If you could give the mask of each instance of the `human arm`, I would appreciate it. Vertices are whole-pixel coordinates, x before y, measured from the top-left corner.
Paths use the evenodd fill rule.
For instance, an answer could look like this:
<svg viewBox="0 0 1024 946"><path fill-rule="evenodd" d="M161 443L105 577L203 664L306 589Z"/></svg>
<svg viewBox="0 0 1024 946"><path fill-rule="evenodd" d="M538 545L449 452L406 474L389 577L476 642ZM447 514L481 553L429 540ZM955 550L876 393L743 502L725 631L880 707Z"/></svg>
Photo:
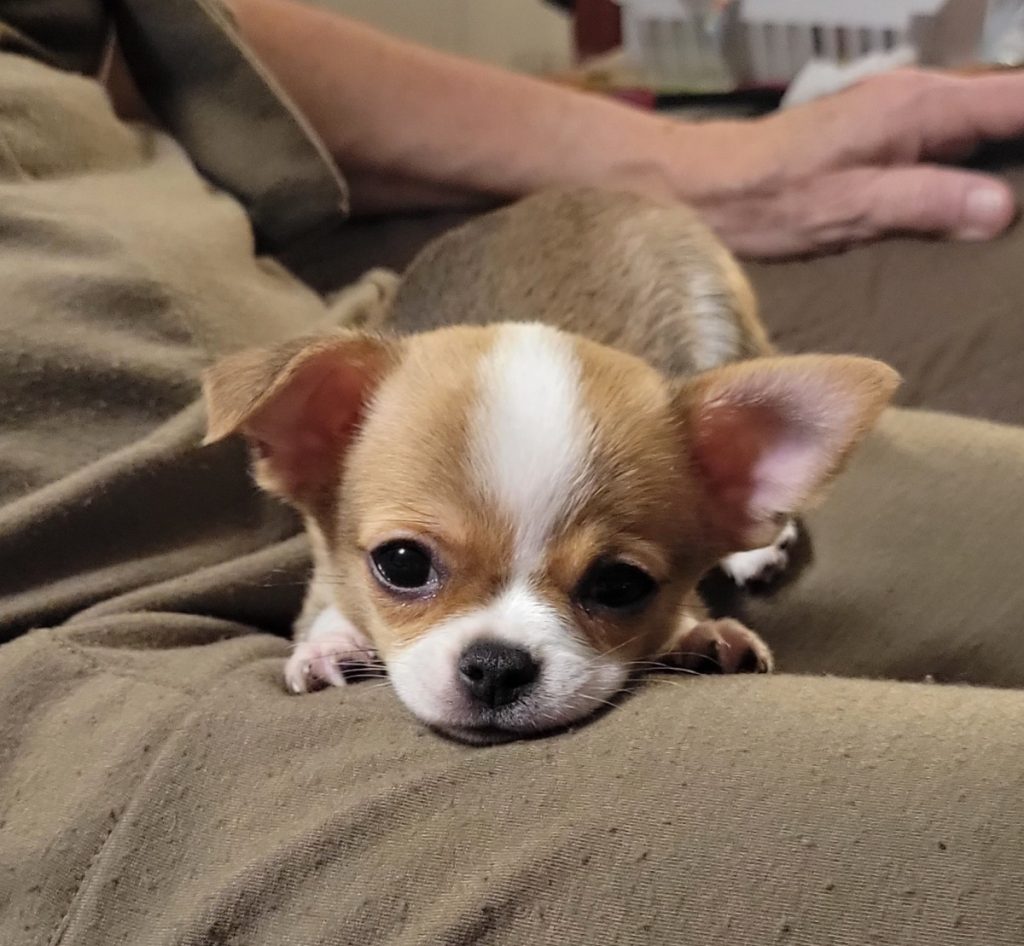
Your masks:
<svg viewBox="0 0 1024 946"><path fill-rule="evenodd" d="M829 98L753 121L683 122L396 39L344 17L290 0L230 0L241 33L312 123L350 181L356 212L512 198L549 186L588 185L634 190L688 201L696 206L733 249L747 256L777 256L819 250L899 231L916 231L966 239L990 238L1007 227L1015 212L1014 197L1005 183L976 173L927 163L964 156L985 139L1010 137L1024 132L1024 76L1004 75L972 78L913 71L885 75Z"/></svg>

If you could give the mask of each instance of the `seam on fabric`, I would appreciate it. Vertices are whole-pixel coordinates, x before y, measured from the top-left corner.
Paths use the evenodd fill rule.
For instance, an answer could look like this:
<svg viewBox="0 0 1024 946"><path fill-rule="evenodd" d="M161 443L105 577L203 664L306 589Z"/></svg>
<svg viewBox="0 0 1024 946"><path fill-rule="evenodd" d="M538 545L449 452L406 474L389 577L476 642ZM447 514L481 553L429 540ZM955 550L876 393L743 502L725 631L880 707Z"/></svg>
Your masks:
<svg viewBox="0 0 1024 946"><path fill-rule="evenodd" d="M111 819L111 823L82 873L68 902L67 907L47 941L47 946L59 946L69 926L72 913L88 880L91 876L102 853L105 849L115 828L120 822L123 815L123 810Z"/></svg>
<svg viewBox="0 0 1024 946"><path fill-rule="evenodd" d="M32 181L32 177L28 174L21 162L19 161L6 133L0 127L0 150L3 154L11 163L16 173L18 180L22 182L28 182Z"/></svg>
<svg viewBox="0 0 1024 946"><path fill-rule="evenodd" d="M54 641L59 647L76 656L86 664L89 669L120 679L150 685L185 696L194 697L201 696L200 692L180 685L152 679L139 673L125 670L121 668L113 668L103 663L97 658L80 645L60 635L59 629L54 631Z"/></svg>
<svg viewBox="0 0 1024 946"><path fill-rule="evenodd" d="M125 813L130 807L143 783L158 762L155 756L150 763L136 778L120 810L111 809L111 821L77 881L64 911L46 942L46 946L60 946L70 925L72 916L116 828L122 821ZM105 666L96 658L79 645L55 634L54 639L59 647L77 658L89 668L103 674L168 689L182 696L197 697L196 693L181 687L126 673L120 673ZM161 745L165 745L170 736L163 738ZM188 712L181 712L182 719L187 716Z"/></svg>

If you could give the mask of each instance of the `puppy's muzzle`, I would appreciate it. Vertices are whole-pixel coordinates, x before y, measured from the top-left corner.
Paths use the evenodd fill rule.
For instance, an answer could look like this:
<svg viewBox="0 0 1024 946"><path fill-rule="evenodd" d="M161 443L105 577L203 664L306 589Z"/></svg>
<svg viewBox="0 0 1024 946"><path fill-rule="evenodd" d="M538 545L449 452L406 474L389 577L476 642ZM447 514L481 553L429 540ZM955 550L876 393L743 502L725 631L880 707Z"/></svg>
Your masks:
<svg viewBox="0 0 1024 946"><path fill-rule="evenodd" d="M470 644L461 656L458 666L460 685L476 704L490 708L498 708L512 704L523 698L535 685L540 674L540 666L528 652L522 649L495 641L481 640Z"/></svg>

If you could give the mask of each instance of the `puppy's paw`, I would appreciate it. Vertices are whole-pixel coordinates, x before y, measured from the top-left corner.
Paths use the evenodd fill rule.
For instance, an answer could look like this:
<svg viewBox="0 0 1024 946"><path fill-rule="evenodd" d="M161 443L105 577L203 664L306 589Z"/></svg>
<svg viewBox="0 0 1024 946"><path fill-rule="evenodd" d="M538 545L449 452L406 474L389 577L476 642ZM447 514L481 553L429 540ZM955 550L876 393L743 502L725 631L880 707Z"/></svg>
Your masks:
<svg viewBox="0 0 1024 946"><path fill-rule="evenodd" d="M774 660L770 650L763 640L755 633L736 620L726 619L702 621L682 634L676 641L671 651L660 659L668 665L703 674L768 673L774 669Z"/></svg>
<svg viewBox="0 0 1024 946"><path fill-rule="evenodd" d="M771 585L784 575L790 566L792 554L800 534L795 520L789 520L783 528L774 543L766 547L738 553L728 556L719 563L723 572L740 588Z"/></svg>
<svg viewBox="0 0 1024 946"><path fill-rule="evenodd" d="M342 686L346 683L343 671L344 666L373 664L378 657L372 642L334 607L324 610L313 622L305 639L297 641L285 667L285 682L289 691L296 694L306 693L327 686Z"/></svg>

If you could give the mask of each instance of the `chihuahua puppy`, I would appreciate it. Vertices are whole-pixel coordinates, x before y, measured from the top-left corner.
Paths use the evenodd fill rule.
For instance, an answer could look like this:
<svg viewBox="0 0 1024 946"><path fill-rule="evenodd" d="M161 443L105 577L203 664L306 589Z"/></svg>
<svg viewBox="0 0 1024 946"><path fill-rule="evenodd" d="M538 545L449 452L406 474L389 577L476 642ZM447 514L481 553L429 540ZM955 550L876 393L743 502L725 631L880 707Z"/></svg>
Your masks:
<svg viewBox="0 0 1024 946"><path fill-rule="evenodd" d="M206 373L209 443L239 432L252 444L257 481L299 509L310 533L315 569L284 677L293 692L344 683L343 666L381 659L400 698L423 722L460 739L483 743L532 734L578 721L615 697L635 671L660 661L694 669L710 662L723 672L771 670L771 652L758 636L734 620L709 620L695 591L700 578L722 560L741 583L780 563L797 514L820 493L887 404L898 382L895 372L879 362L857 357L777 356L758 320L752 290L732 257L689 209L638 197L586 190L540 194L475 220L432 243L414 261L389 299L386 320L392 335L349 330L228 356Z"/></svg>

